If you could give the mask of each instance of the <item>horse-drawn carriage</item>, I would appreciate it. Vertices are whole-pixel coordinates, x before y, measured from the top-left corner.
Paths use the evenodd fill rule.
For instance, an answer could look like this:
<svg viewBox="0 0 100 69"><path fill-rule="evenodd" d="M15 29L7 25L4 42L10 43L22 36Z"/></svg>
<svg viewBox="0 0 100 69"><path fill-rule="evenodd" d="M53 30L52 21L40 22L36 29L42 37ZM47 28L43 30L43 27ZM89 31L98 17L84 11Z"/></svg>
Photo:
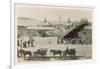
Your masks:
<svg viewBox="0 0 100 69"><path fill-rule="evenodd" d="M33 55L36 57L42 57L47 56L47 49L45 48L39 48L41 49L37 49L37 51L33 52Z"/></svg>
<svg viewBox="0 0 100 69"><path fill-rule="evenodd" d="M41 58L45 57L49 57L47 53L48 51L52 57L56 57L54 56L59 55L61 57L74 56L76 56L76 49L70 49L67 47L68 48L63 51L61 50L57 50L51 49L49 52L47 48L40 48L35 51L28 51L21 49L16 51L18 52L17 55L18 53L18 57L22 57L23 55L25 60L26 59L26 55L30 56L28 58L30 59L35 58L39 58L37 57ZM19 55L20 53L20 56Z"/></svg>
<svg viewBox="0 0 100 69"><path fill-rule="evenodd" d="M37 49L37 51L32 51L34 52L30 51L27 51L23 49L18 50L17 48L17 53L18 57L23 57L23 55L25 60L27 55L30 56L27 58L32 59L32 57L43 57L47 55L47 49L45 48L39 48L41 49Z"/></svg>
<svg viewBox="0 0 100 69"><path fill-rule="evenodd" d="M50 55L52 53L54 56L58 54L58 55L63 56L77 56L75 55L76 53L76 49L69 49L67 46L67 49L63 51L61 50L50 50Z"/></svg>

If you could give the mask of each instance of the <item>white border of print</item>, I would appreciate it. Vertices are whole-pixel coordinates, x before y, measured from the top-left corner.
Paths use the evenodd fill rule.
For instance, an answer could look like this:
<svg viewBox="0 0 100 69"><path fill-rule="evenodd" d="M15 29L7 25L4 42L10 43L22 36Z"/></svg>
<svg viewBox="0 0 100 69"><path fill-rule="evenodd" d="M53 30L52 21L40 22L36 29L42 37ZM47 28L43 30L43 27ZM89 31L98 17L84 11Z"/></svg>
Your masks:
<svg viewBox="0 0 100 69"><path fill-rule="evenodd" d="M15 22L16 22L15 18L15 14L13 13L15 13L14 9L15 11L15 6L14 5L18 3L21 4L27 4L40 5L47 6L51 6L55 7L56 6L64 8L62 7L68 7L80 9L82 8L85 9L92 9L93 11L94 7L93 6L87 5L82 5L68 4L63 4L65 5L61 4L58 4L54 3L56 4L50 3L52 4L38 3L40 2L36 3L32 0L14 0L12 1L11 2L11 61L10 62L11 68L16 69L26 69L24 68L28 69L31 68L29 69L33 68L31 69L35 68L42 69L40 68L45 68L53 66L53 67L57 66L60 67L58 66L65 67L66 64L67 66L81 64L95 63L95 57L93 56L97 56L95 54L95 47L94 46L95 42L93 40L93 47L92 45L93 50L93 54L92 57L93 55L92 59L84 60L74 60L74 62L69 60L70 61L65 62L67 61L63 62L65 61L58 61L60 62L56 61L50 62L51 61L47 62L43 62L37 63L37 61L35 65L35 63L31 64L21 64L19 65L15 63L16 61L14 60L16 60L15 56L16 52L15 47L16 46L15 43L16 45L15 41L16 43L15 39L16 39L15 35L16 31L15 32L16 28ZM92 18L93 21L91 22L95 23L94 22L94 19L93 20ZM93 13L94 14L95 9L93 12ZM93 23L93 26L95 25ZM94 15L93 16L93 18L94 18Z"/></svg>

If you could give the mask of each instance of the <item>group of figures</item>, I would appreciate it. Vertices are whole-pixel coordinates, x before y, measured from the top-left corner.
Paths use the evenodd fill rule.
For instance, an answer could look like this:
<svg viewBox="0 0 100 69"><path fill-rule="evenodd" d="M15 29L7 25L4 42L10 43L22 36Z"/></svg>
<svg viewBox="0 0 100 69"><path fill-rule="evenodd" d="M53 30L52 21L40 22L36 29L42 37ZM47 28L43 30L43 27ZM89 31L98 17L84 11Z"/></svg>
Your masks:
<svg viewBox="0 0 100 69"><path fill-rule="evenodd" d="M26 55L28 55L30 60L31 59L34 57L34 58L39 57L41 58L46 57L50 57L47 55L48 49L46 48L39 48L41 49L37 49L37 50L33 52L30 51L26 51L22 49L18 50L17 48L17 53L18 57L23 57L24 55L24 61L26 59ZM76 56L76 49L72 48L74 49L69 49L67 46L67 49L63 51L61 50L56 50L52 49L49 51L53 58L54 57L57 55L59 55L59 57L72 56Z"/></svg>
<svg viewBox="0 0 100 69"><path fill-rule="evenodd" d="M28 47L33 47L34 45L33 44L34 40L33 39L31 40L31 39L26 41L18 40L17 41L17 45L19 46L23 46L23 48Z"/></svg>
<svg viewBox="0 0 100 69"><path fill-rule="evenodd" d="M67 39L65 39L65 44L69 44L67 43L72 44L85 44L85 40L83 40L80 38L71 38L73 39L69 38Z"/></svg>
<svg viewBox="0 0 100 69"><path fill-rule="evenodd" d="M59 35L57 42L57 44L85 44L85 40L81 40L83 39L76 37L78 38L69 38L67 39L61 38L61 40Z"/></svg>

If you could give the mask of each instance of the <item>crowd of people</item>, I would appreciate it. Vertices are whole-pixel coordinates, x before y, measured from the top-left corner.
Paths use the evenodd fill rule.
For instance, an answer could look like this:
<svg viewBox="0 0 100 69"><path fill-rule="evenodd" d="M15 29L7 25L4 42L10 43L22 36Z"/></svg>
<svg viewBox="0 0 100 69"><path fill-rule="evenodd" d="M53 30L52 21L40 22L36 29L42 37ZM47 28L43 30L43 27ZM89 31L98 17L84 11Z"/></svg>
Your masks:
<svg viewBox="0 0 100 69"><path fill-rule="evenodd" d="M57 44L91 44L91 42L92 41L81 38L75 37L77 38L68 38L66 39L58 37L57 42Z"/></svg>
<svg viewBox="0 0 100 69"><path fill-rule="evenodd" d="M85 42L85 41L79 38L67 38L69 39L65 39L65 44L84 44Z"/></svg>
<svg viewBox="0 0 100 69"><path fill-rule="evenodd" d="M23 48L28 47L33 47L34 46L33 42L34 44L34 39L28 39L30 40L25 41L27 40L17 40L17 46L22 46Z"/></svg>

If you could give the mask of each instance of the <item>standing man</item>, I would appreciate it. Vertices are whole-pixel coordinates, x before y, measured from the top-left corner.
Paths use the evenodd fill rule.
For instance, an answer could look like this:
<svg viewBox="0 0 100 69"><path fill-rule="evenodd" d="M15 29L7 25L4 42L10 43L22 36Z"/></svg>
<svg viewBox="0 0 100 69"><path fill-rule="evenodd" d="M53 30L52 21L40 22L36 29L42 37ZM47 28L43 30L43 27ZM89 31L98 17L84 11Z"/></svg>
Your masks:
<svg viewBox="0 0 100 69"><path fill-rule="evenodd" d="M57 43L58 44L60 44L60 36L58 36Z"/></svg>
<svg viewBox="0 0 100 69"><path fill-rule="evenodd" d="M30 45L30 40L28 40L28 48Z"/></svg>
<svg viewBox="0 0 100 69"><path fill-rule="evenodd" d="M32 38L30 41L31 43L31 47L34 47L33 42L34 44L34 40L35 41L33 37Z"/></svg>

